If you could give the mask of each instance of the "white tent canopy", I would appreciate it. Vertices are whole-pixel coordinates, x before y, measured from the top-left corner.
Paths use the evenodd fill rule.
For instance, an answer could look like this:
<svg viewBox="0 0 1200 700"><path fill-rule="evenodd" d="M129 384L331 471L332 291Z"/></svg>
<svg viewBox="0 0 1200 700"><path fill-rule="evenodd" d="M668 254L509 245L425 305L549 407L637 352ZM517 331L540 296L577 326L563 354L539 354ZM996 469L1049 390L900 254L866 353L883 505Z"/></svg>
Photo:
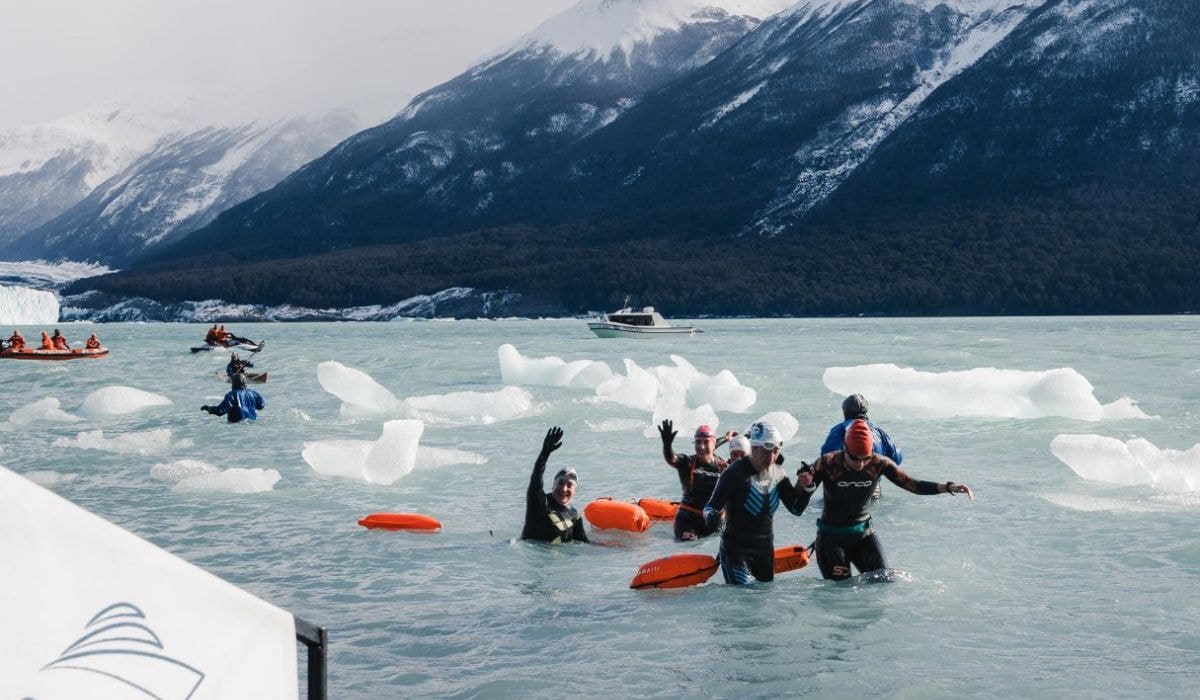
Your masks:
<svg viewBox="0 0 1200 700"><path fill-rule="evenodd" d="M0 658L0 697L144 699L148 698L298 698L296 624L292 615L177 557L0 466L0 559L5 567L0 579L0 620L4 621L7 640Z"/></svg>

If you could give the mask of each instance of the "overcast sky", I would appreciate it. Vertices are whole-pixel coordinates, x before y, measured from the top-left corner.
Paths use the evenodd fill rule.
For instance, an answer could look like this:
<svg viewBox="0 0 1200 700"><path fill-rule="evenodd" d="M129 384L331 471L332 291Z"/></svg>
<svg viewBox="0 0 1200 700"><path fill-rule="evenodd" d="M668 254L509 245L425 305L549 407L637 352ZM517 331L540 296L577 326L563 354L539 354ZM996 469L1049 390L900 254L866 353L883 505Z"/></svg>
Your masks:
<svg viewBox="0 0 1200 700"><path fill-rule="evenodd" d="M217 89L264 103L277 113L316 112L343 105L370 122L380 121L400 110L412 95L456 75L476 60L528 32L543 20L574 4L574 0L0 0L0 129L54 119L153 84L195 86L200 94Z"/></svg>

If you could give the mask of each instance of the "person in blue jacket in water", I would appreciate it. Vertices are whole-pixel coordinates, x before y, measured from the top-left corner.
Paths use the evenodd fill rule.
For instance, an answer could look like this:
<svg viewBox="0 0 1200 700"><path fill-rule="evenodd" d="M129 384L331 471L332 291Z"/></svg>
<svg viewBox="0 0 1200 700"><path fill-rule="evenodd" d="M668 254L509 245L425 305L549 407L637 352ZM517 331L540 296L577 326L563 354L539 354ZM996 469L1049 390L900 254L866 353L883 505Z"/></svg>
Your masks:
<svg viewBox="0 0 1200 700"><path fill-rule="evenodd" d="M842 450L847 429L858 419L864 419L873 434L873 452L889 458L898 466L902 464L903 456L901 451L883 429L869 420L868 415L869 406L865 396L856 393L846 397L842 404L843 422L837 424L832 427L821 449L821 455ZM876 500L881 498L880 484L877 483L872 498Z"/></svg>
<svg viewBox="0 0 1200 700"><path fill-rule="evenodd" d="M265 406L264 398L257 392L246 388L245 377L241 373L231 376L232 390L226 394L222 403L215 407L206 405L201 406L201 410L213 415L226 416L229 423L235 423L245 420L256 420L257 416L256 410L263 410Z"/></svg>

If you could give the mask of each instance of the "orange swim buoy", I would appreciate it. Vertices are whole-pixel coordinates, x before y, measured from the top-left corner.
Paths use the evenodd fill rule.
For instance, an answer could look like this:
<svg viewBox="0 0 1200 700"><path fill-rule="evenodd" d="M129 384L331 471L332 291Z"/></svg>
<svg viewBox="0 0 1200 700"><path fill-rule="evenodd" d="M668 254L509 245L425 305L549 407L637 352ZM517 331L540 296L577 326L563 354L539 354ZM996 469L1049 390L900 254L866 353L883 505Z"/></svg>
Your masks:
<svg viewBox="0 0 1200 700"><path fill-rule="evenodd" d="M679 503L660 499L646 498L638 500L637 505L643 509L650 518L657 520L673 520L679 508Z"/></svg>
<svg viewBox="0 0 1200 700"><path fill-rule="evenodd" d="M789 546L779 547L774 550L774 572L777 574L795 570L805 567L809 563L810 557L808 548L802 545L793 545Z"/></svg>
<svg viewBox="0 0 1200 700"><path fill-rule="evenodd" d="M708 580L718 570L718 562L713 556L701 554L682 553L654 560L641 566L630 585L631 589L660 588L681 588L699 584Z"/></svg>
<svg viewBox="0 0 1200 700"><path fill-rule="evenodd" d="M589 523L598 528L605 529L619 529L634 532L644 532L651 524L650 518L640 506L630 503L613 500L610 496L590 502L584 509L584 514Z"/></svg>
<svg viewBox="0 0 1200 700"><path fill-rule="evenodd" d="M436 519L430 516L412 513L373 513L359 520L358 524L363 527L371 529L404 530L423 532L434 532L442 530L442 524Z"/></svg>

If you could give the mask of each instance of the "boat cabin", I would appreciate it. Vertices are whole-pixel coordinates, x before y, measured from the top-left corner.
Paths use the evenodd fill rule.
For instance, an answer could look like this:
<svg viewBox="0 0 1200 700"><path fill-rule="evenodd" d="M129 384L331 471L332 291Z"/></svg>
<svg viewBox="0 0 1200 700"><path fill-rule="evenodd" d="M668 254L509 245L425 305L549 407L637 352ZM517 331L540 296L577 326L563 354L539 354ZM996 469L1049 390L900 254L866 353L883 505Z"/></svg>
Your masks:
<svg viewBox="0 0 1200 700"><path fill-rule="evenodd" d="M618 323L633 326L660 326L667 325L660 315L654 311L654 307L644 307L641 312L636 312L629 308L622 309L613 313L607 314L607 320L612 323Z"/></svg>

